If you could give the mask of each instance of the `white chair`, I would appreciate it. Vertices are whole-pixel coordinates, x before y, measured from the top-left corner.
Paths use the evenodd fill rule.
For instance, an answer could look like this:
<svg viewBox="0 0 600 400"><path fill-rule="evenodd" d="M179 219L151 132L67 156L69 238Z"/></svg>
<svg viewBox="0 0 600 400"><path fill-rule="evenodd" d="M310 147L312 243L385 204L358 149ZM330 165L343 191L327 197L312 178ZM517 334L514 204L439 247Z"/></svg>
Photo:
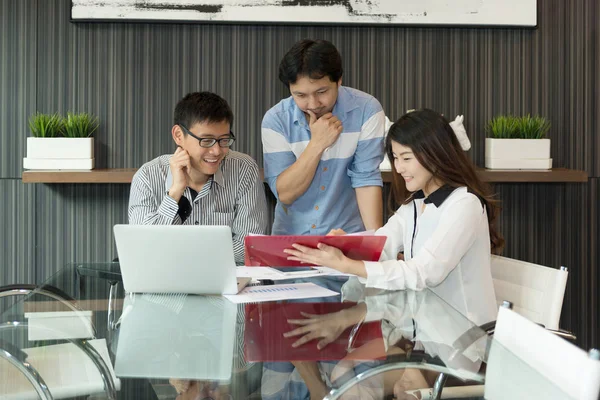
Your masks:
<svg viewBox="0 0 600 400"><path fill-rule="evenodd" d="M557 269L509 258L492 255L491 262L491 270L494 284L494 288L498 306L501 306L503 301L510 301L513 305L513 310L532 321L542 325L548 329L559 330L559 323L568 274L567 269L563 267Z"/></svg>
<svg viewBox="0 0 600 400"><path fill-rule="evenodd" d="M485 386L485 396L486 400L509 399L529 399L536 398L548 400L558 399L597 400L600 393L600 352L592 350L589 354L555 335L519 314L507 308L501 307L498 316L493 342L489 354Z"/></svg>
<svg viewBox="0 0 600 400"><path fill-rule="evenodd" d="M383 159L383 160L378 168L382 171L391 171L392 169L392 164L386 154ZM393 124L393 122L389 120L389 119L386 115L385 130L384 137L386 136L390 128Z"/></svg>
<svg viewBox="0 0 600 400"><path fill-rule="evenodd" d="M65 340L65 343L20 349L15 345L2 339L4 335L0 335L0 399L58 399L106 392L108 399L116 399L116 393L120 388L120 381L114 374L105 339L93 339L96 333L91 321L92 311L81 311L70 296L59 289L51 286L36 287L35 285L8 285L0 288L0 298L17 296L38 295L52 299L70 311L24 313L28 321L11 321L0 323L0 332L12 338L27 337L27 341L36 342L50 340Z"/></svg>
<svg viewBox="0 0 600 400"><path fill-rule="evenodd" d="M71 341L63 343L23 349L19 351L25 353L26 360L15 360L10 357L0 357L0 399L14 399L18 400L37 399L60 399L91 395L103 394L105 399L116 399L116 393L120 388L120 380L116 377L112 367L105 339L95 339L88 341ZM28 377L29 373L33 373L34 381ZM0 351L6 352L5 348Z"/></svg>
<svg viewBox="0 0 600 400"><path fill-rule="evenodd" d="M568 340L574 341L576 337L571 333L559 330L559 323L568 275L568 269L564 267L557 269L501 256L491 255L491 269L496 299L498 306L502 306L505 301L509 301L512 305L514 311L534 322L541 325L554 334ZM481 391L482 387L475 386L471 387L444 387L441 394L431 388L418 390L423 399L461 398L470 397ZM494 334L494 322L481 326L490 334Z"/></svg>

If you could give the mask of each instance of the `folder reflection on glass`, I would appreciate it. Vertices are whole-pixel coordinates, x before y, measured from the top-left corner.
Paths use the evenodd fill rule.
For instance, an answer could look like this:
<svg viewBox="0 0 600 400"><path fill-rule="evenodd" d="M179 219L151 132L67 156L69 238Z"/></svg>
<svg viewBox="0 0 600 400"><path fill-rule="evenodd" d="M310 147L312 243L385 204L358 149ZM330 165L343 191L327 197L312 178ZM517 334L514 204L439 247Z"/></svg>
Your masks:
<svg viewBox="0 0 600 400"><path fill-rule="evenodd" d="M283 252L284 249L290 249L294 243L314 248L320 243L326 244L340 249L347 257L357 260L372 261L378 261L386 241L386 237L370 235L366 236L360 235L328 236L266 236L254 235L245 237L245 266L307 266L297 261L288 260L289 255Z"/></svg>
<svg viewBox="0 0 600 400"><path fill-rule="evenodd" d="M197 380L212 380L229 381L232 371L237 311L237 306L220 296L200 296L180 294L131 294L125 297L116 354L115 369L116 375L122 377L171 378Z"/></svg>
<svg viewBox="0 0 600 400"><path fill-rule="evenodd" d="M304 319L302 312L317 315L330 314L356 305L356 303L262 303L264 304L246 304L245 317L244 346L246 360L251 362L268 361L316 361L349 359L366 361L385 358L385 350L380 321L361 323L347 329L335 340L320 350L317 350L318 339L311 341L301 346L295 348L291 345L303 336L299 336L286 338L282 335L300 326L288 323L288 319Z"/></svg>

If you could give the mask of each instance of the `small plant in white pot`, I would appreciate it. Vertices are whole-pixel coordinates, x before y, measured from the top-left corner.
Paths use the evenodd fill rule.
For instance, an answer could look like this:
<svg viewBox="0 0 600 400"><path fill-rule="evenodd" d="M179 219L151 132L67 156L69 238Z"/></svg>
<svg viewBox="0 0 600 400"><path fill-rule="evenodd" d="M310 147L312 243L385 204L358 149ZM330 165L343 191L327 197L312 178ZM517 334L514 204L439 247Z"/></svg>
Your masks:
<svg viewBox="0 0 600 400"><path fill-rule="evenodd" d="M524 117L504 116L498 116L489 121L486 130L487 136L485 150L485 167L489 169L513 169L536 170L546 170L552 168L552 160L550 156L550 139L545 137L550 128L550 123L544 118L537 116L533 117L529 115Z"/></svg>
<svg viewBox="0 0 600 400"><path fill-rule="evenodd" d="M93 115L86 113L68 113L65 119L56 114L51 115L36 113L29 119L29 126L33 136L27 138L27 156L23 161L24 169L50 169L89 170L94 168L94 141L92 135L98 127L98 119Z"/></svg>

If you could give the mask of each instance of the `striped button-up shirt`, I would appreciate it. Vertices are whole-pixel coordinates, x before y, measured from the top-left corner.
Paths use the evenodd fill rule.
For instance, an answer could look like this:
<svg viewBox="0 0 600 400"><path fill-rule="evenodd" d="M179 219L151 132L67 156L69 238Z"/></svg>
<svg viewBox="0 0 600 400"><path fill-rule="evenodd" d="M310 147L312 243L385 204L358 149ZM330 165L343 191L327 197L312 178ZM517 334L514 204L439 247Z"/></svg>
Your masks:
<svg viewBox="0 0 600 400"><path fill-rule="evenodd" d="M272 233L282 235L298 234L303 235L324 235L334 228L341 228L350 233L364 230L354 188L383 185L379 166L384 156L383 140L385 128L385 115L380 104L373 96L355 89L340 86L337 99L332 113L343 123L343 131L333 145L322 155L311 183L307 190L290 205L285 205L278 201L275 211L275 217ZM269 185L275 197L279 199L276 182L280 175L296 162L306 148L311 138L310 127L303 112L296 104L294 98L290 97L281 101L265 114L262 124L262 136L265 180Z"/></svg>
<svg viewBox="0 0 600 400"><path fill-rule="evenodd" d="M222 161L219 169L193 198L190 189L186 188L183 196L187 198L191 204L191 212L183 224L178 211L178 203L168 195L172 180L169 163L172 154L160 156L142 166L133 177L129 201L128 214L130 224L173 225L228 225L232 231L233 247L236 263L244 264L244 239L249 233L266 234L268 224L266 200L263 185L257 164L250 156L231 150Z"/></svg>

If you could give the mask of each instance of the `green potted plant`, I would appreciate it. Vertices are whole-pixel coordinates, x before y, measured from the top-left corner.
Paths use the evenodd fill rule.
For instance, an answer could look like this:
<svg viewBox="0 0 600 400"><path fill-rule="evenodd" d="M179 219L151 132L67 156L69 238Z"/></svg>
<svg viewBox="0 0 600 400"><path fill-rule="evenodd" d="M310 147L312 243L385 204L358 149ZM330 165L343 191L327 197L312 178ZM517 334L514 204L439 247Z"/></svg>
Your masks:
<svg viewBox="0 0 600 400"><path fill-rule="evenodd" d="M485 163L485 167L489 169L522 169L545 170L552 168L552 160L550 156L550 140L546 136L551 126L549 121L542 117L529 115L520 117L507 115L509 116L498 116L489 121L486 128Z"/></svg>
<svg viewBox="0 0 600 400"><path fill-rule="evenodd" d="M36 113L29 118L29 126L32 136L27 138L27 156L24 160L24 169L59 169L88 170L94 168L94 141L92 136L99 126L97 117L85 112L76 114L69 112L64 118L57 114L50 114Z"/></svg>

